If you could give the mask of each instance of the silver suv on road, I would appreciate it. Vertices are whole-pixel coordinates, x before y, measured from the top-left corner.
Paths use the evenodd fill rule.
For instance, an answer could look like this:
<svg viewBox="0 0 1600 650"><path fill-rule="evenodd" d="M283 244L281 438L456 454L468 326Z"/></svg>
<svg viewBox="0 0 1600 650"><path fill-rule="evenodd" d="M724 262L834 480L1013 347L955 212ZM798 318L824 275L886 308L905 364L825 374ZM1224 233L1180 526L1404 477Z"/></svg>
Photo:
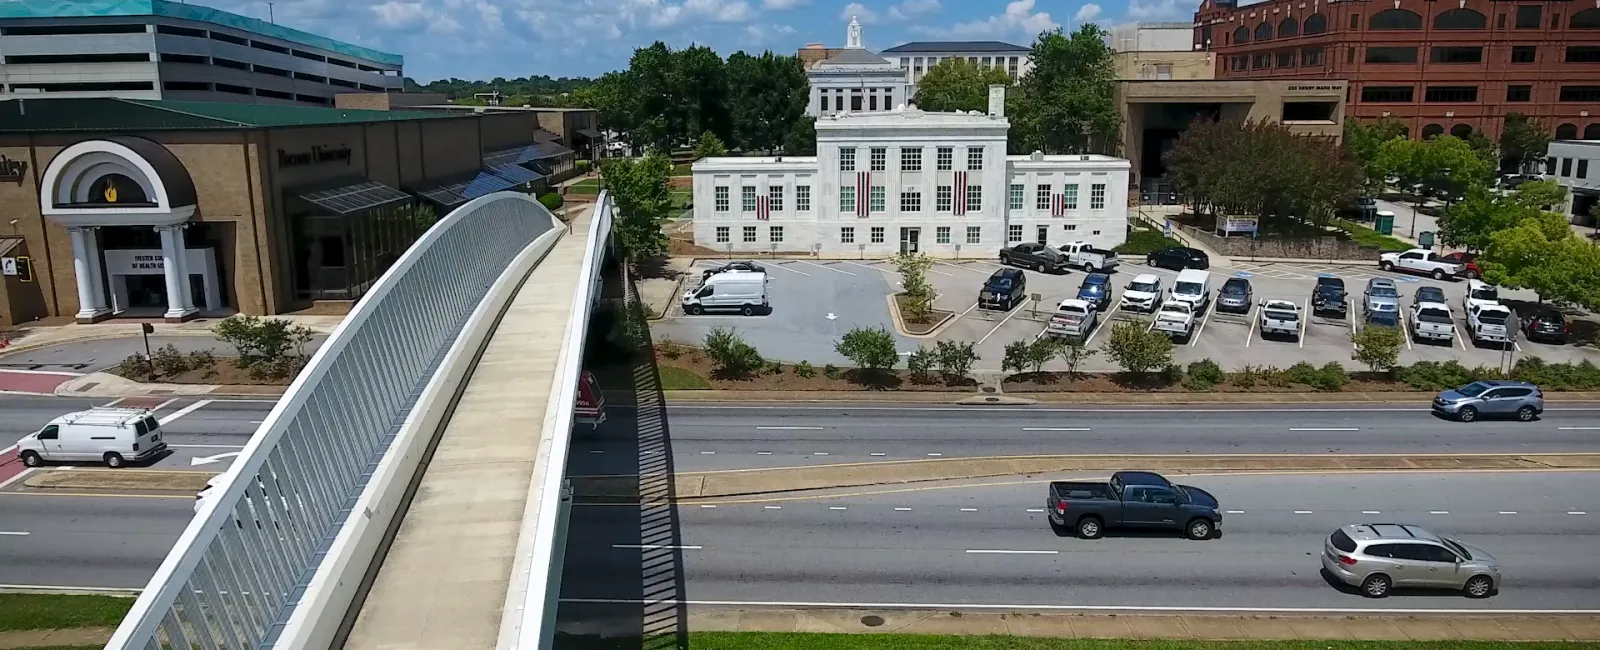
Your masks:
<svg viewBox="0 0 1600 650"><path fill-rule="evenodd" d="M1536 385L1527 382L1510 380L1484 380L1440 392L1432 402L1432 410L1437 414L1464 422L1471 422L1483 417L1512 417L1522 422L1530 422L1540 415L1544 409L1542 393Z"/></svg>
<svg viewBox="0 0 1600 650"><path fill-rule="evenodd" d="M1364 596L1383 599L1394 588L1454 589L1471 598L1485 598L1494 594L1501 584L1501 575L1496 560L1485 551L1435 534L1414 524L1349 524L1335 531L1327 538L1321 560L1325 572L1341 582L1360 589Z"/></svg>

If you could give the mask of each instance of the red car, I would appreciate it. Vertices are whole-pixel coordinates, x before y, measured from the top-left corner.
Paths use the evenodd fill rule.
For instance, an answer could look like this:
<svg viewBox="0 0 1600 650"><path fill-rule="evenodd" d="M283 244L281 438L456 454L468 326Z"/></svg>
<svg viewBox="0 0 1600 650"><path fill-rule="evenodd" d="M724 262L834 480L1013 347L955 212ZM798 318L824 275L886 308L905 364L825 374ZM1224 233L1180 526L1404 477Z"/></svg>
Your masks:
<svg viewBox="0 0 1600 650"><path fill-rule="evenodd" d="M1462 269L1460 275L1467 279L1478 279L1482 277L1481 271L1475 263L1476 254L1463 252L1452 252L1441 257L1441 260L1449 263L1461 265Z"/></svg>

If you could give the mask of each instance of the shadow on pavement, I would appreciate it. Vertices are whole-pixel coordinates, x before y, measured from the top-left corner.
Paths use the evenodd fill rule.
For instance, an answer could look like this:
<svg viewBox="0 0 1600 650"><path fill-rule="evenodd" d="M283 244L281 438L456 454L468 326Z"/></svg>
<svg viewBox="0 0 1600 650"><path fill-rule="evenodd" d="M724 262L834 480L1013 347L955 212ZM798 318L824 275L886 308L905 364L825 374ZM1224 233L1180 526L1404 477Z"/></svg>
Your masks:
<svg viewBox="0 0 1600 650"><path fill-rule="evenodd" d="M631 279L621 270L607 274L602 291L612 309L592 319L585 359L586 368L595 374L607 398L607 421L593 429L582 424L575 432L567 476L637 476L637 504L620 505L585 504L585 494L576 494L570 519L557 620L556 650L633 649L662 650L687 647L686 614L683 607L684 585L679 517L674 502L673 459L667 414L644 310Z"/></svg>

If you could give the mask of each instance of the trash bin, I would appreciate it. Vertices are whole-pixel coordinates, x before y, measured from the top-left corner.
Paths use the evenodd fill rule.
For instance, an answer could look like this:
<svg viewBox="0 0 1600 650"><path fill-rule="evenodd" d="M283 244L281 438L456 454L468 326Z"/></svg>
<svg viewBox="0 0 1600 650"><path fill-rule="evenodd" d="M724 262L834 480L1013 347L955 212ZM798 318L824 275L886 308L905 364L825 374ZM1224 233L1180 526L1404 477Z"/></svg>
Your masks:
<svg viewBox="0 0 1600 650"><path fill-rule="evenodd" d="M1435 233L1431 231L1424 231L1419 234L1418 243L1421 248L1430 248L1434 247Z"/></svg>
<svg viewBox="0 0 1600 650"><path fill-rule="evenodd" d="M1392 235L1395 217L1395 214L1391 211L1376 211L1373 228L1377 232L1384 235Z"/></svg>

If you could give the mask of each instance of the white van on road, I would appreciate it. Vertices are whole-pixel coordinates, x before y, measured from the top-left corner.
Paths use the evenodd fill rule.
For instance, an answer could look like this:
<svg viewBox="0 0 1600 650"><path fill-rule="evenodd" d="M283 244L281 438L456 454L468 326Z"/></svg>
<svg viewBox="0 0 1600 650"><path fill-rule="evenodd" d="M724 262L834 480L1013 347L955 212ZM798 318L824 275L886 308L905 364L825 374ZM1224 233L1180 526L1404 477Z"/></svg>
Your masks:
<svg viewBox="0 0 1600 650"><path fill-rule="evenodd" d="M701 286L682 295L682 306L685 313L695 315L718 310L735 310L747 316L754 315L758 309L766 311L769 306L767 289L768 277L766 273L757 271L716 273L706 278Z"/></svg>
<svg viewBox="0 0 1600 650"><path fill-rule="evenodd" d="M113 468L123 467L128 463L148 460L166 451L168 445L162 440L159 423L148 410L101 407L67 414L56 418L38 431L22 438L17 444L19 456L26 466L38 467L51 462L103 462Z"/></svg>

